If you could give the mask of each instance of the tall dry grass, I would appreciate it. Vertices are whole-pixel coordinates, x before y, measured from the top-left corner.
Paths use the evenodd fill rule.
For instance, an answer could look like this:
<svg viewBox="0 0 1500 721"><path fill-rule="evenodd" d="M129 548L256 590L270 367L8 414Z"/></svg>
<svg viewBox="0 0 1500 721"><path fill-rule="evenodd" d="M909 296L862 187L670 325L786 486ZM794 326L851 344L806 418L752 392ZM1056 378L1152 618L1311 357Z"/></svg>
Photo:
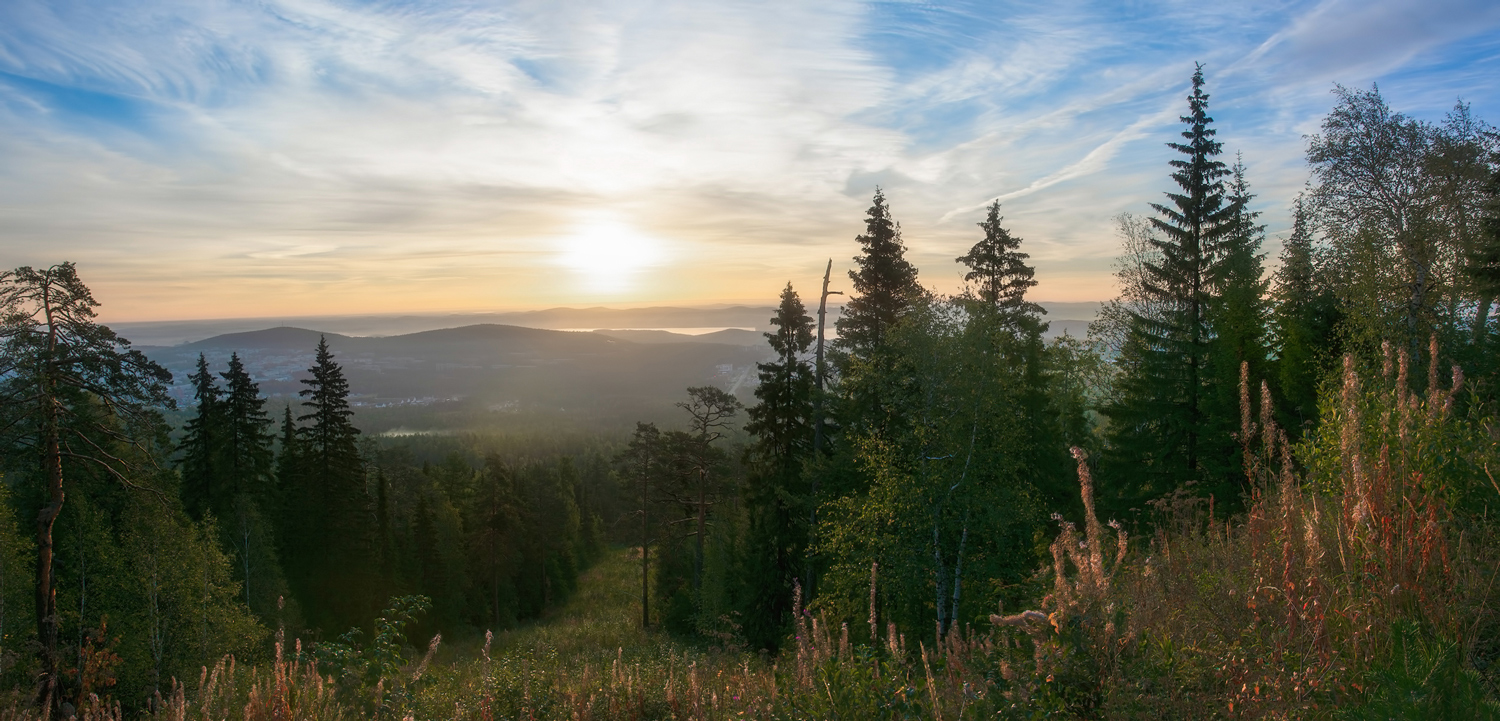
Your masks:
<svg viewBox="0 0 1500 721"><path fill-rule="evenodd" d="M118 702L91 693L79 709L65 704L62 718L70 716L84 721L121 721L128 716L148 718L154 721L221 721L229 719L248 721L337 721L357 716L337 698L337 688L333 678L320 675L314 664L302 660L301 643L297 643L295 653L289 657L283 656L283 641L278 637L274 661L268 669L238 664L233 656L222 657L212 668L204 667L195 687L191 690L174 678L168 694L157 694L148 708L137 714L125 714ZM8 708L0 710L0 721L49 721L54 717L48 707L38 708L15 698Z"/></svg>
<svg viewBox="0 0 1500 721"><path fill-rule="evenodd" d="M1011 648L1029 650L1029 676L1016 672L1021 653L1008 660L1006 695L1021 702L1049 698L1074 715L1110 718L1317 718L1322 717L1467 718L1496 717L1496 678L1484 654L1494 654L1496 535L1487 520L1456 516L1449 504L1455 479L1484 467L1495 445L1484 428L1452 417L1463 374L1454 366L1447 380L1430 371L1424 394L1411 390L1410 358L1389 348L1374 381L1364 383L1350 358L1317 435L1295 449L1275 423L1269 390L1261 383L1257 413L1249 379L1242 372L1240 441L1251 497L1245 517L1222 521L1205 512L1203 500L1180 494L1162 500L1156 534L1127 559L1123 532L1111 544L1094 514L1090 473L1080 454L1079 473L1087 519L1082 537L1066 522L1052 547L1054 588L1037 611L993 619L1012 634ZM1439 368L1434 341L1429 368Z"/></svg>

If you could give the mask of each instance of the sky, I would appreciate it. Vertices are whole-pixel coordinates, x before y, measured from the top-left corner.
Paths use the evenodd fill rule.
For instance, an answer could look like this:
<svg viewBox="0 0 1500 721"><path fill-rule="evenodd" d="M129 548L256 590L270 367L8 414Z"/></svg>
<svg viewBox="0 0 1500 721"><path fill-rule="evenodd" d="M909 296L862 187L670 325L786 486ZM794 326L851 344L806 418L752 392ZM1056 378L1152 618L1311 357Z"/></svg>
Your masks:
<svg viewBox="0 0 1500 721"><path fill-rule="evenodd" d="M106 321L513 310L566 306L772 304L787 281L814 302L825 263L834 261L833 289L844 289L873 191L882 186L923 285L945 294L962 288L960 257L981 235L976 225L993 199L1036 265L1040 301L1093 301L1112 297L1119 213L1145 215L1171 186L1168 166L1195 61L1202 63L1226 160L1242 154L1273 262L1289 224L1289 205L1307 179L1304 142L1332 106L1334 85L1379 89L1395 110L1437 122L1461 99L1481 118L1500 124L1500 3L1462 0L1327 0L1323 2L808 2L364 2L320 0L134 0L5 0L0 3L0 267L76 262Z"/></svg>

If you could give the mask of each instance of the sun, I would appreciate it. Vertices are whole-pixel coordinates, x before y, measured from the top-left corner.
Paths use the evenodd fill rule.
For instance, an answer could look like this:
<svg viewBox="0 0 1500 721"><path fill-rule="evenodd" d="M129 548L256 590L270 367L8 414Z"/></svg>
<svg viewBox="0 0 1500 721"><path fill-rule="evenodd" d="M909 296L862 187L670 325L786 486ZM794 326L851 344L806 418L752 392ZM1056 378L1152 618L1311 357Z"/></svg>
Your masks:
<svg viewBox="0 0 1500 721"><path fill-rule="evenodd" d="M615 215L601 213L583 217L565 235L558 239L558 262L573 272L585 291L597 294L617 294L631 289L641 272L662 262L666 255L663 242L632 227Z"/></svg>

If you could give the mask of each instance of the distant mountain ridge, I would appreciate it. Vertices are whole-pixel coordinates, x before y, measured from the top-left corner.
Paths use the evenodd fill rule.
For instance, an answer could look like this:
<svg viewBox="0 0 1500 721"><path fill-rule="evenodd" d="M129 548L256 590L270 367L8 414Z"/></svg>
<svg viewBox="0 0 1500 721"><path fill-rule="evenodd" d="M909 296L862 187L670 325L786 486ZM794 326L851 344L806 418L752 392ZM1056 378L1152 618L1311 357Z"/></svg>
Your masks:
<svg viewBox="0 0 1500 721"><path fill-rule="evenodd" d="M309 347L315 347L320 338L328 338L330 342L342 344L354 339L339 334L286 326L265 329L222 334L199 341L183 344L175 347L191 351L218 349L238 350L245 349L258 349L265 350L276 349L303 350Z"/></svg>
<svg viewBox="0 0 1500 721"><path fill-rule="evenodd" d="M174 346L224 335L256 331L276 327L311 328L348 337L393 336L417 332L485 324L520 326L529 328L583 330L612 329L611 334L629 331L716 328L770 330L769 319L776 313L773 306L733 305L697 308L664 306L629 309L563 307L531 311L457 314L406 314L253 318L109 323L108 325L138 346ZM1069 321L1070 330L1083 326L1097 315L1100 302L1043 302L1039 303L1048 310L1045 321ZM829 307L829 327L838 318L841 305L835 303Z"/></svg>
<svg viewBox="0 0 1500 721"><path fill-rule="evenodd" d="M476 324L382 337L359 337L297 327L276 327L224 334L182 345L147 347L142 350L174 373L173 395L181 403L192 404L188 379L201 352L215 372L222 371L231 353L237 353L266 396L292 398L300 391L320 338L324 339L346 374L357 407L416 407L447 403L464 403L469 410L504 408L508 414L532 409L590 415L625 415L641 408L670 408L690 385L715 385L747 396L753 385L755 364L766 359L770 349L763 343L745 342L759 333L734 329L697 336L648 331L576 332L496 324Z"/></svg>
<svg viewBox="0 0 1500 721"><path fill-rule="evenodd" d="M733 306L706 308L663 307L637 309L583 308L556 308L543 310L499 313L333 316L286 318L254 318L110 323L112 328L136 345L151 346L179 345L228 334L249 332L275 327L317 328L323 331L351 337L402 335L417 332L488 324L559 330L708 328L769 328L769 320L775 313L775 307Z"/></svg>

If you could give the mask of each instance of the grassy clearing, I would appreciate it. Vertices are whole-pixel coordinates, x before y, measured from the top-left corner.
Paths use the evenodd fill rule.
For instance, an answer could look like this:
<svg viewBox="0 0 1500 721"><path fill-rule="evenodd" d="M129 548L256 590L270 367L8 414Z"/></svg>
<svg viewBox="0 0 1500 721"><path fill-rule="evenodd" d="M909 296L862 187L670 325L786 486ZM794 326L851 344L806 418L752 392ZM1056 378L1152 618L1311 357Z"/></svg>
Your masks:
<svg viewBox="0 0 1500 721"><path fill-rule="evenodd" d="M437 670L411 701L414 718L532 719L650 719L975 718L993 715L987 673L999 667L983 660L994 655L992 644L957 634L942 648L929 650L896 634L883 649L851 647L846 633L805 614L796 643L776 663L751 654L682 641L639 627L638 553L630 549L614 549L582 578L575 598L545 620L498 635L489 649Z"/></svg>
<svg viewBox="0 0 1500 721"><path fill-rule="evenodd" d="M662 634L642 629L640 623L640 581L639 550L632 548L618 548L610 550L580 578L577 592L565 605L543 619L497 634L492 645L491 656L497 658L541 653L566 659L567 668L614 663L623 653L631 662L656 660L703 653L705 649L684 644ZM474 648L475 656L480 656L480 649Z"/></svg>

